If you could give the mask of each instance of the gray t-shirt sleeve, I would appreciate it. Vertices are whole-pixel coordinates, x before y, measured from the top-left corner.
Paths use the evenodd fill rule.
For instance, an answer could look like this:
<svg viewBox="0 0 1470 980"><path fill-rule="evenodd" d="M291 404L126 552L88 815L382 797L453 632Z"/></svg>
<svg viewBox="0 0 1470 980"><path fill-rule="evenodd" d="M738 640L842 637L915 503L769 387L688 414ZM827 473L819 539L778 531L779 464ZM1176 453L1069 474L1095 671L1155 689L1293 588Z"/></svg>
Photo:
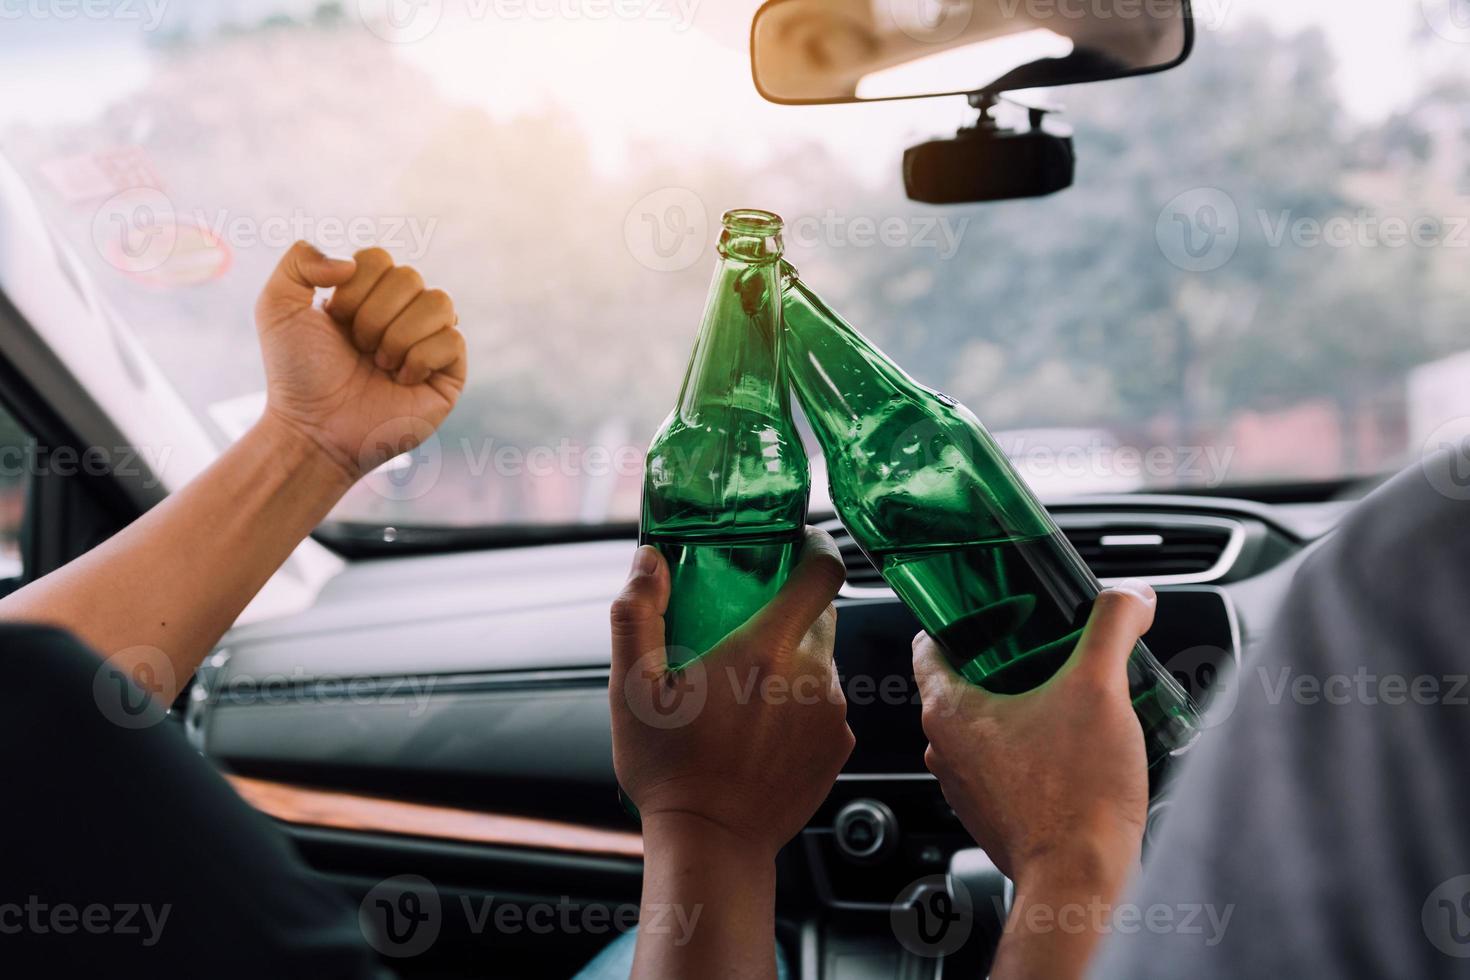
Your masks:
<svg viewBox="0 0 1470 980"><path fill-rule="evenodd" d="M1131 895L1127 931L1115 926L1092 973L1104 978L1425 977L1470 975L1470 566L1470 484L1456 468L1467 458L1462 452L1437 456L1401 474L1363 502L1337 534L1304 561L1259 658L1245 664L1172 793L1173 806Z"/></svg>

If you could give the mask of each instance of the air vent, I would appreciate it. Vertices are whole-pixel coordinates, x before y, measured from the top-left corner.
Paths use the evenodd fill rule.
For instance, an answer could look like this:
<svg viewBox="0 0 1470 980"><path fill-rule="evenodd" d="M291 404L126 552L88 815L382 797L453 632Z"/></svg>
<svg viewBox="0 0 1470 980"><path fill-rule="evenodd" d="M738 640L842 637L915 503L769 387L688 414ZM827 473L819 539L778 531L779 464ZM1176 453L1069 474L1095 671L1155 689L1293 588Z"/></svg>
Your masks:
<svg viewBox="0 0 1470 980"><path fill-rule="evenodd" d="M1185 519L1146 518L1136 521L1065 518L1061 519L1063 531L1084 560L1099 579L1109 580L1136 577L1165 582L1198 581L1222 575L1237 548L1242 530L1235 522L1191 518Z"/></svg>
<svg viewBox="0 0 1470 980"><path fill-rule="evenodd" d="M1099 579L1109 581L1138 576L1155 583L1197 583L1217 580L1230 569L1244 541L1244 528L1236 521L1213 517L1142 514L1122 515L1064 512L1055 515L1064 533ZM888 591L885 582L840 522L834 520L821 524L835 539L846 565L847 583L844 592L850 596L871 595L873 590Z"/></svg>

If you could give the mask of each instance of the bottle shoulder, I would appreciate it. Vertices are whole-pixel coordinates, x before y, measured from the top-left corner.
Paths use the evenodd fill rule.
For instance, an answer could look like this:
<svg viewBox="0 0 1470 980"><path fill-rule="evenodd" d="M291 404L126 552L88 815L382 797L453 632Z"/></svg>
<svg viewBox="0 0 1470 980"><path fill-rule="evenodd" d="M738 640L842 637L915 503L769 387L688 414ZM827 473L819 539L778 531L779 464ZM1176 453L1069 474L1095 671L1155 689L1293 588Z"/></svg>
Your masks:
<svg viewBox="0 0 1470 980"><path fill-rule="evenodd" d="M865 547L876 550L921 544L949 544L1045 534L1051 531L1051 521L997 445L972 414L956 403L935 401L918 404L910 402L858 424L828 452L828 476L833 503L849 529Z"/></svg>

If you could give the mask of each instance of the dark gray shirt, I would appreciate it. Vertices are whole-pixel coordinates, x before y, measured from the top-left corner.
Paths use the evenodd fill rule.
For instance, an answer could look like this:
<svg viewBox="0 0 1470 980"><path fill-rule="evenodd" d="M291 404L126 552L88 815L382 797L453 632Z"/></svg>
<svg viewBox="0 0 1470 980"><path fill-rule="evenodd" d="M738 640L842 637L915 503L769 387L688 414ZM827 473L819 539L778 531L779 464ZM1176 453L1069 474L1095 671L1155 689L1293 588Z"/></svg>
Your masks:
<svg viewBox="0 0 1470 980"><path fill-rule="evenodd" d="M1470 976L1470 548L1470 457L1463 451L1429 457L1366 498L1342 529L1304 561L1259 658L1248 660L1219 702L1223 716L1194 750L1173 795L1172 808L1128 902L1127 917L1107 940L1094 975L1108 978L1395 977Z"/></svg>

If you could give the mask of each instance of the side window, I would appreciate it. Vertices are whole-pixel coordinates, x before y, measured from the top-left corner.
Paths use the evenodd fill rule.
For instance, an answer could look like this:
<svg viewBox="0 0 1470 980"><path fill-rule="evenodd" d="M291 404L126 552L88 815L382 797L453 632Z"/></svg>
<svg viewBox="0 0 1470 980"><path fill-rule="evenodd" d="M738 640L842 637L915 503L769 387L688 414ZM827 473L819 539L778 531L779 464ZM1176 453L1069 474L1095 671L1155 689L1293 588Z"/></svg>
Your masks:
<svg viewBox="0 0 1470 980"><path fill-rule="evenodd" d="M33 449L31 437L4 408L0 406L0 596L19 585L24 573L21 537L30 485L29 475Z"/></svg>

